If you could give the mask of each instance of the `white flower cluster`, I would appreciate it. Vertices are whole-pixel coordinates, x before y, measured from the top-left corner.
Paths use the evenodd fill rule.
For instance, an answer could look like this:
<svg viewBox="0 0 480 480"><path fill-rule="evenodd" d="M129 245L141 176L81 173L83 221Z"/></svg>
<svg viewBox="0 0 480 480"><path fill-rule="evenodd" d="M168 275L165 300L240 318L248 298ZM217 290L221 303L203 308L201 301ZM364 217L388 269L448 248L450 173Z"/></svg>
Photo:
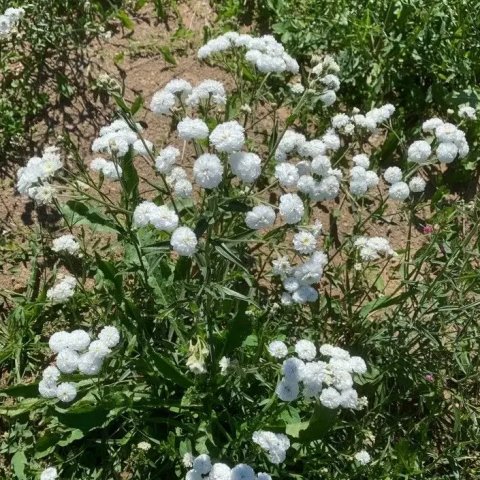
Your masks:
<svg viewBox="0 0 480 480"><path fill-rule="evenodd" d="M361 236L354 241L354 246L360 249L359 255L363 261L371 261L379 259L382 256L397 256L396 252L392 249L389 243L388 239L381 237L371 237Z"/></svg>
<svg viewBox="0 0 480 480"><path fill-rule="evenodd" d="M314 201L332 200L337 197L340 192L340 181L342 174L340 170L332 169L330 157L327 155L336 151L341 147L341 139L333 129L328 129L321 138L307 141L304 135L291 130L287 130L280 141L275 152L275 158L278 163L275 169L275 176L282 187L297 190L307 195ZM301 157L297 163L287 162L288 158L293 156Z"/></svg>
<svg viewBox="0 0 480 480"><path fill-rule="evenodd" d="M53 240L52 245L52 251L59 253L61 252L65 252L71 255L76 255L80 249L80 245L73 235L67 234Z"/></svg>
<svg viewBox="0 0 480 480"><path fill-rule="evenodd" d="M253 442L259 445L267 454L269 461L275 464L280 464L286 459L286 452L290 446L290 442L287 436L283 434L280 434L268 431L255 431L252 436Z"/></svg>
<svg viewBox="0 0 480 480"><path fill-rule="evenodd" d="M138 137L137 133L133 131L126 121L122 119L117 119L107 126L101 128L99 136L94 140L91 147L93 152L114 155L118 157L122 157L126 155L131 147L138 153L143 155L147 153L142 141ZM121 175L121 171L117 165L104 164L97 158L92 162L91 167L94 170L101 171L107 177L111 179L116 179ZM136 127L138 131L142 130L141 124L137 124ZM146 141L149 150L153 147L150 142ZM115 176L114 172L118 173Z"/></svg>
<svg viewBox="0 0 480 480"><path fill-rule="evenodd" d="M353 157L352 160L354 164L350 171L350 184L349 188L352 195L360 197L366 194L368 190L378 185L379 181L378 175L373 170L369 170L370 162L369 157L365 154L358 154Z"/></svg>
<svg viewBox="0 0 480 480"><path fill-rule="evenodd" d="M374 108L366 113L362 115L358 109L354 109L351 115L343 113L336 114L331 121L332 127L337 131L346 135L351 135L356 130L363 132L365 131L371 133L375 132L379 126L383 124L392 116L395 111L395 107L391 104L386 104L378 108Z"/></svg>
<svg viewBox="0 0 480 480"><path fill-rule="evenodd" d="M76 279L70 275L66 275L55 285L52 288L48 289L46 294L47 298L54 303L63 303L73 296L76 284Z"/></svg>
<svg viewBox="0 0 480 480"><path fill-rule="evenodd" d="M371 460L370 454L365 450L361 450L354 455L354 459L361 465L367 465Z"/></svg>
<svg viewBox="0 0 480 480"><path fill-rule="evenodd" d="M137 228L144 227L150 225L161 231L172 233L170 242L173 250L182 256L192 256L196 251L198 241L194 232L188 227L183 226L178 227L179 220L178 216L175 212L164 205L158 207L155 203L148 201L144 201L135 208L133 215L133 225Z"/></svg>
<svg viewBox="0 0 480 480"><path fill-rule="evenodd" d="M305 399L315 398L320 400L321 404L327 408L334 409L339 407L351 409L360 409L366 406L366 397L359 398L357 392L353 387L354 383L353 374L364 374L367 368L363 358L356 356L350 356L348 352L343 349L327 344L322 345L319 350L321 354L330 358L328 362L316 361L317 351L315 346L310 340L299 340L295 346L295 351L298 357L290 357L284 360L282 367L283 378L277 386L276 391L277 396L283 401L289 402L294 400L299 396L301 384L303 387L302 392ZM276 358L283 358L288 351L286 345L279 341L274 341L268 347L269 352Z"/></svg>
<svg viewBox="0 0 480 480"><path fill-rule="evenodd" d="M236 32L228 32L220 36L210 40L198 50L198 59L204 59L215 54L228 51L237 48L242 48L246 49L245 58L248 62L253 64L261 73L276 73L289 72L295 74L299 73L299 66L296 60L286 53L283 45L276 41L273 36L267 35L260 37L256 37L246 34L240 34Z"/></svg>
<svg viewBox="0 0 480 480"><path fill-rule="evenodd" d="M477 118L476 109L467 104L466 104L459 106L458 113L459 117L464 118L471 120L476 120Z"/></svg>
<svg viewBox="0 0 480 480"><path fill-rule="evenodd" d="M40 476L40 480L56 480L58 477L58 473L56 468L54 467L49 467L44 470L43 471Z"/></svg>
<svg viewBox="0 0 480 480"><path fill-rule="evenodd" d="M386 104L380 107L374 108L365 114L361 114L356 108L351 117L351 121L358 127L368 132L375 132L378 127L386 122L392 116L395 111L395 107L391 104Z"/></svg>
<svg viewBox="0 0 480 480"><path fill-rule="evenodd" d="M116 162L107 160L101 157L96 157L90 164L90 169L93 171L100 172L106 179L114 181L120 179L122 175L122 169L120 165Z"/></svg>
<svg viewBox="0 0 480 480"><path fill-rule="evenodd" d="M421 193L425 190L426 182L421 176L416 176L411 178L408 184L403 180L403 174L400 168L393 166L387 168L384 173L384 178L386 182L390 184L388 194L390 198L396 201L404 201L410 196L410 192L417 193ZM413 142L416 143L423 143L421 142ZM427 142L422 142L427 145Z"/></svg>
<svg viewBox="0 0 480 480"><path fill-rule="evenodd" d="M40 204L47 204L51 202L55 193L54 189L47 181L54 176L56 172L62 168L63 164L57 147L49 146L44 151L41 157L31 157L26 166L19 169L17 173L17 179L16 188L21 195L26 195Z"/></svg>
<svg viewBox="0 0 480 480"><path fill-rule="evenodd" d="M309 91L319 92L319 87L321 87L322 92L319 96L320 101L327 107L331 106L336 102L337 98L336 92L340 89L340 80L336 74L340 71L340 67L330 55L327 55L322 58L316 58L317 64L312 68L311 72L313 76L309 86Z"/></svg>
<svg viewBox="0 0 480 480"><path fill-rule="evenodd" d="M18 8L7 8L4 13L0 17L0 39L8 37L11 33L16 27L19 21L24 17L25 11L22 7Z"/></svg>
<svg viewBox="0 0 480 480"><path fill-rule="evenodd" d="M170 115L177 106L182 105L192 107L196 107L201 104L225 105L227 99L224 87L222 83L211 79L206 79L194 87L187 81L183 79L174 79L169 82L160 90L153 95L150 105L152 112L158 115Z"/></svg>
<svg viewBox="0 0 480 480"><path fill-rule="evenodd" d="M297 303L301 304L315 302L318 298L318 292L312 285L318 283L321 279L323 275L323 270L328 261L327 257L323 251L313 251L310 257L302 263L292 267L287 257L280 257L272 262L272 274L276 275L281 277L285 291L282 296L282 303L288 305L292 303ZM305 249L304 236L312 243L308 250L309 252L313 246L314 235L306 232L301 232L294 237L294 242L300 243Z"/></svg>
<svg viewBox="0 0 480 480"><path fill-rule="evenodd" d="M469 146L466 140L465 133L452 123L445 122L439 118L432 118L422 123L422 129L426 134L430 134L428 141L424 140L418 140L413 142L408 148L407 157L408 161L422 165L431 162L433 152L440 163L448 164L453 162L457 157L461 159L467 156L469 152ZM435 148L434 152L432 149L433 144Z"/></svg>
<svg viewBox="0 0 480 480"><path fill-rule="evenodd" d="M212 463L208 454L202 454L193 459L192 464L192 469L187 472L185 480L271 480L271 476L265 473L260 473L256 474L252 467L246 464L239 464L232 468L223 463Z"/></svg>
<svg viewBox="0 0 480 480"><path fill-rule="evenodd" d="M54 365L48 366L43 372L42 379L39 383L39 394L45 398L57 398L61 401L67 403L73 401L77 394L77 389L73 383L66 382L58 383L62 373L71 374L77 371L86 375L97 375L100 371L106 356L111 353L111 349L118 345L120 338L118 328L111 326L102 328L97 340L91 341L90 335L85 331L80 329L70 332L62 331L54 333L49 340L49 346L52 352L57 355Z"/></svg>

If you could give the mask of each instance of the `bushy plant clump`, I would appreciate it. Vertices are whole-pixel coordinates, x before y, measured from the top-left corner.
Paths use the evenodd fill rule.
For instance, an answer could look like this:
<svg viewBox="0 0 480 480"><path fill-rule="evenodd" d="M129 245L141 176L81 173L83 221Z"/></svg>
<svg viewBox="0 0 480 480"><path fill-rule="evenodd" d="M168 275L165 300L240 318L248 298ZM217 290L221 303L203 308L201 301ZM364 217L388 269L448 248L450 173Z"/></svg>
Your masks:
<svg viewBox="0 0 480 480"><path fill-rule="evenodd" d="M147 108L171 127L172 135L160 146L135 118L143 107L139 99L131 107L118 95L118 116L100 130L91 145L92 156L83 159L66 139L61 148L48 147L18 171L16 190L42 208L54 208L63 218L66 234L45 242L41 254L51 259L30 295L18 299L6 325L4 363L16 381L0 392L13 400L0 410L13 435L2 445L16 474L49 480L77 478L185 478L189 480L266 480L274 478L452 478L461 471L474 472L477 425L465 419L476 411L471 401L478 386L478 360L471 354L478 346L478 326L473 320L480 288L473 260L478 248L478 206L459 205L464 231L454 211L438 208L441 199L428 196L442 171L470 154L467 130L477 113L467 106L451 117L426 119L386 169L378 167L382 138L397 133L391 124L397 110L393 104L380 104L368 110L337 105L341 89L338 63L329 55L315 59L300 79L298 62L271 36L258 37L230 32L207 42L198 52L199 61L216 63L233 75L234 89L212 78L194 84L175 77L153 94ZM387 238L386 225L400 217L407 225L400 235ZM426 243L413 250L412 232L416 225L425 232ZM425 219L427 207L440 227L436 232ZM315 122L303 126L316 104ZM455 403L464 400L465 412Z"/></svg>

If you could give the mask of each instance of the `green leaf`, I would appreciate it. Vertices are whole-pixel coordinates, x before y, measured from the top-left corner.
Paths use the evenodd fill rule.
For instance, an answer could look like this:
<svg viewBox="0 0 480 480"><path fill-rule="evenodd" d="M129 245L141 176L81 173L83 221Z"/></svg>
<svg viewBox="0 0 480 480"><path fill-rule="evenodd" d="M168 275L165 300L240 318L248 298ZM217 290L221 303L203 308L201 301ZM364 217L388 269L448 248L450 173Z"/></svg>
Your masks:
<svg viewBox="0 0 480 480"><path fill-rule="evenodd" d="M314 412L308 423L307 429L299 428L299 440L302 441L309 442L324 437L335 423L337 418L337 411L335 410L329 409L321 405L316 405Z"/></svg>
<svg viewBox="0 0 480 480"><path fill-rule="evenodd" d="M134 115L143 107L144 103L144 98L140 95L138 95L135 99L130 109L131 114Z"/></svg>
<svg viewBox="0 0 480 480"><path fill-rule="evenodd" d="M29 384L19 384L9 387L0 390L0 395L4 394L10 397L20 398L38 398L38 383L33 383Z"/></svg>
<svg viewBox="0 0 480 480"><path fill-rule="evenodd" d="M133 21L126 11L120 9L117 13L117 17L120 21L124 27L130 30L134 30L135 25Z"/></svg>
<svg viewBox="0 0 480 480"><path fill-rule="evenodd" d="M159 49L165 61L173 65L176 65L177 63L170 49L166 46L160 46Z"/></svg>
<svg viewBox="0 0 480 480"><path fill-rule="evenodd" d="M27 459L23 451L19 450L13 455L11 463L14 472L18 480L27 480L25 473L25 467L27 464Z"/></svg>
<svg viewBox="0 0 480 480"><path fill-rule="evenodd" d="M100 231L121 232L121 228L116 225L109 219L92 207L88 206L82 202L77 200L70 200L65 204L61 205L60 209L62 213L67 219L69 224L78 225L88 225L96 230Z"/></svg>
<svg viewBox="0 0 480 480"><path fill-rule="evenodd" d="M93 428L99 427L103 425L107 419L109 409L106 407L98 405L94 405L87 403L80 403L75 405L67 410L56 408L56 416L62 424L71 428L77 429L83 432L87 432Z"/></svg>
<svg viewBox="0 0 480 480"><path fill-rule="evenodd" d="M158 353L152 350L150 350L141 358L139 362L142 368L147 371L152 370L156 373L182 387L187 388L193 385L193 381L187 377L171 362Z"/></svg>

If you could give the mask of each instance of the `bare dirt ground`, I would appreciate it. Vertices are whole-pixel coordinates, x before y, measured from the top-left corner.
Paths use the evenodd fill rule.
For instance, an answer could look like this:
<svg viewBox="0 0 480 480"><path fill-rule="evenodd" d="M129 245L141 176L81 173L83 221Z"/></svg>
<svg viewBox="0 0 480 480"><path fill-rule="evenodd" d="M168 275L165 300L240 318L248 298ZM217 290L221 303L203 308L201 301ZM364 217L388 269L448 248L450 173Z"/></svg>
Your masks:
<svg viewBox="0 0 480 480"><path fill-rule="evenodd" d="M98 40L89 46L87 53L77 74L85 78L87 86L92 86L101 75L108 75L120 84L127 100L132 101L141 94L147 106L153 94L173 78L181 77L195 84L208 77L224 82L227 88L231 86L231 80L222 70L202 64L196 59L196 51L203 41L203 29L214 22L214 13L207 1L193 1L179 6L179 18L171 18L167 25L156 20L153 11L147 7L141 10L136 18L134 31L125 31L117 27L111 37ZM28 244L40 221L43 228L54 233L58 228L57 217L45 209L39 218L32 204L14 192L15 170L11 169L0 180L0 228L9 240L0 255L4 259L0 268L0 289L11 291L23 291L29 276ZM79 92L70 104L62 105L54 104L45 117L35 127L33 137L33 151L39 153L45 145L54 144L61 132L67 132L87 164L94 158L90 150L91 143L100 128L110 120L114 109L112 103L102 103L92 88L88 88ZM406 223L400 214L396 214L397 206L393 205L387 215L391 221L374 223L369 234L388 236L394 249L404 248L407 235ZM146 125L145 136L159 148L165 144L171 133L169 118L161 119L147 111L139 119ZM340 207L341 215L336 226L340 236L350 231L355 217L347 209ZM325 232L332 230L330 211L340 206L333 203L319 208L317 217L323 222ZM152 176L152 166L146 161L139 161L136 165L141 176ZM413 249L417 249L427 239L418 231L414 230L412 240ZM173 52L176 64L172 64L166 61L161 51L164 46ZM387 281L396 286L395 275L391 272Z"/></svg>

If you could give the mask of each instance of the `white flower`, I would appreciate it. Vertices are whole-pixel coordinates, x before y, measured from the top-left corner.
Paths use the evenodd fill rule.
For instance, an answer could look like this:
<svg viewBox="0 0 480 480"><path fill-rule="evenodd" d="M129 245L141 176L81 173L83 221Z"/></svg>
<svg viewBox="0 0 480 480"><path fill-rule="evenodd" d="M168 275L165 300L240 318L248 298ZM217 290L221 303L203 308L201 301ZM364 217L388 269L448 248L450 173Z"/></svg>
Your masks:
<svg viewBox="0 0 480 480"><path fill-rule="evenodd" d="M229 161L233 174L240 178L244 183L252 183L258 178L261 172L261 160L259 156L253 153L243 152L235 152L229 156Z"/></svg>
<svg viewBox="0 0 480 480"><path fill-rule="evenodd" d="M152 202L144 201L135 208L133 215L133 225L138 228L145 227L143 226L151 225L160 230L171 232L178 226L178 217L175 212L170 209L166 205L158 206Z"/></svg>
<svg viewBox="0 0 480 480"><path fill-rule="evenodd" d="M165 90L161 90L156 92L153 96L150 104L150 108L152 112L158 115L165 115L170 114L176 102L176 98L174 94Z"/></svg>
<svg viewBox="0 0 480 480"><path fill-rule="evenodd" d="M233 153L241 150L244 144L245 140L244 128L237 121L230 121L218 125L211 133L209 137L210 143L220 152Z"/></svg>
<svg viewBox="0 0 480 480"><path fill-rule="evenodd" d="M297 95L301 94L305 91L305 87L300 83L298 81L297 83L290 85L290 89L293 94L297 94Z"/></svg>
<svg viewBox="0 0 480 480"><path fill-rule="evenodd" d="M367 170L365 175L365 179L368 188L372 188L378 185L379 181L379 177L378 176L374 171L371 170Z"/></svg>
<svg viewBox="0 0 480 480"><path fill-rule="evenodd" d="M45 380L41 380L39 383L38 387L39 393L43 398L55 398L57 395L57 386L56 382L52 382Z"/></svg>
<svg viewBox="0 0 480 480"><path fill-rule="evenodd" d="M318 139L314 139L306 142L303 136L298 138L296 146L298 152L300 156L314 158L318 156L326 153L327 147L323 140Z"/></svg>
<svg viewBox="0 0 480 480"><path fill-rule="evenodd" d="M185 467L189 468L193 466L193 462L194 458L192 454L193 453L188 452L184 454L182 458L182 463Z"/></svg>
<svg viewBox="0 0 480 480"><path fill-rule="evenodd" d="M425 121L422 125L422 130L427 133L433 133L436 129L438 126L443 125L444 121L438 118L432 118L430 119Z"/></svg>
<svg viewBox="0 0 480 480"><path fill-rule="evenodd" d="M57 367L56 367L52 365L45 368L42 374L42 379L47 383L51 384L55 384L59 379L61 374Z"/></svg>
<svg viewBox="0 0 480 480"><path fill-rule="evenodd" d="M189 117L186 117L178 123L177 128L178 134L181 139L186 140L199 139L203 139L207 138L209 134L209 130L207 124L203 120L199 119L193 119Z"/></svg>
<svg viewBox="0 0 480 480"><path fill-rule="evenodd" d="M305 365L303 361L298 358L294 357L290 357L285 360L282 365L282 373L284 374L286 382L296 382L300 381L302 373L302 369L303 369Z"/></svg>
<svg viewBox="0 0 480 480"><path fill-rule="evenodd" d="M329 129L322 137L322 141L325 145L327 149L335 151L339 149L341 145L341 141L339 136L337 135L333 129Z"/></svg>
<svg viewBox="0 0 480 480"><path fill-rule="evenodd" d="M196 251L197 244L198 242L195 233L190 228L186 227L178 227L173 233L171 237L170 243L174 251L180 254L178 255L191 257Z"/></svg>
<svg viewBox="0 0 480 480"><path fill-rule="evenodd" d="M61 303L65 302L74 295L75 285L76 287L76 281L74 277L67 275L57 284L53 287L47 290L46 298L55 303Z"/></svg>
<svg viewBox="0 0 480 480"><path fill-rule="evenodd" d="M72 255L76 254L80 248L80 246L73 235L67 234L53 240L52 245L52 250L55 252L66 252Z"/></svg>
<svg viewBox="0 0 480 480"><path fill-rule="evenodd" d="M311 232L302 231L294 235L293 239L293 243L294 249L298 252L302 254L312 254L315 250L317 241L315 237Z"/></svg>
<svg viewBox="0 0 480 480"><path fill-rule="evenodd" d="M101 340L94 340L89 346L88 352L94 354L97 358L102 359L112 352L111 351L109 347Z"/></svg>
<svg viewBox="0 0 480 480"><path fill-rule="evenodd" d="M90 170L101 172L106 179L114 181L120 179L122 175L122 168L116 162L106 160L100 157L93 159L90 165Z"/></svg>
<svg viewBox="0 0 480 480"><path fill-rule="evenodd" d="M322 93L319 97L322 103L327 107L328 107L334 104L337 98L335 91L331 90L326 90L326 91Z"/></svg>
<svg viewBox="0 0 480 480"><path fill-rule="evenodd" d="M331 168L331 161L329 157L323 155L319 155L314 157L311 164L311 168L312 172L320 176L327 176Z"/></svg>
<svg viewBox="0 0 480 480"><path fill-rule="evenodd" d="M279 257L275 260L272 261L272 274L274 275L278 275L282 277L283 277L290 274L292 269L288 257L284 256L283 257Z"/></svg>
<svg viewBox="0 0 480 480"><path fill-rule="evenodd" d="M42 157L34 157L30 158L25 167L20 168L17 172L17 179L16 188L21 195L31 194L34 195L38 195L38 191L33 189L30 193L31 188L35 186L40 187L39 183L45 182L46 180L55 175L55 173L63 167L63 163L56 147L47 147L44 151Z"/></svg>
<svg viewBox="0 0 480 480"><path fill-rule="evenodd" d="M30 187L27 193L29 198L33 200L39 205L51 205L56 194L56 189L51 185L47 183L42 183L44 184L33 187Z"/></svg>
<svg viewBox="0 0 480 480"><path fill-rule="evenodd" d="M363 450L361 450L354 455L354 459L360 463L361 465L365 465L371 462L371 458L367 451Z"/></svg>
<svg viewBox="0 0 480 480"><path fill-rule="evenodd" d="M315 180L312 176L308 175L301 175L296 185L298 190L299 191L303 193L308 194L312 191L315 186Z"/></svg>
<svg viewBox="0 0 480 480"><path fill-rule="evenodd" d="M63 331L54 333L49 340L49 347L54 353L58 353L63 350L70 347L70 333Z"/></svg>
<svg viewBox="0 0 480 480"><path fill-rule="evenodd" d="M340 129L344 127L350 123L350 117L347 115L343 113L338 113L340 114L336 114L334 117L333 116L331 121L333 129Z"/></svg>
<svg viewBox="0 0 480 480"><path fill-rule="evenodd" d="M79 356L77 352L68 348L59 352L56 359L56 365L59 370L63 373L73 373L78 367Z"/></svg>
<svg viewBox="0 0 480 480"><path fill-rule="evenodd" d="M281 302L282 304L287 306L292 304L293 302L291 294L290 294L287 292L283 292L281 296Z"/></svg>
<svg viewBox="0 0 480 480"><path fill-rule="evenodd" d="M68 403L74 400L77 394L77 390L74 384L66 382L65 382L58 384L57 391L57 398L63 402Z"/></svg>
<svg viewBox="0 0 480 480"><path fill-rule="evenodd" d="M210 189L217 187L221 183L223 176L223 166L220 160L216 155L205 153L200 156L195 162L193 168L194 179L197 184L203 188Z"/></svg>
<svg viewBox="0 0 480 480"><path fill-rule="evenodd" d="M458 139L459 135L459 131L457 127L450 123L444 123L440 125L435 129L435 135L440 142L454 142Z"/></svg>
<svg viewBox="0 0 480 480"><path fill-rule="evenodd" d="M209 473L212 467L211 461L209 456L206 454L202 454L198 456L193 460L193 469L200 473L201 475L205 475Z"/></svg>
<svg viewBox="0 0 480 480"><path fill-rule="evenodd" d="M423 140L419 140L414 142L409 146L407 154L407 160L419 164L423 164L427 163L431 154L431 147L429 143Z"/></svg>
<svg viewBox="0 0 480 480"><path fill-rule="evenodd" d="M231 470L229 466L228 468L228 465L221 463L215 463L213 465L208 478L210 480L230 480Z"/></svg>
<svg viewBox="0 0 480 480"><path fill-rule="evenodd" d="M151 153L153 150L153 144L151 141L144 139L139 139L134 142L133 142L132 146L134 150L137 154L142 155L148 157Z"/></svg>
<svg viewBox="0 0 480 480"><path fill-rule="evenodd" d="M54 467L48 467L47 469L43 470L43 471L40 476L40 480L56 480L58 477L57 469Z"/></svg>
<svg viewBox="0 0 480 480"><path fill-rule="evenodd" d="M165 91L176 95L180 95L182 97L191 93L192 88L191 84L187 81L183 79L172 79L167 83L163 89Z"/></svg>
<svg viewBox="0 0 480 480"><path fill-rule="evenodd" d="M290 224L294 224L300 222L303 216L304 212L304 207L303 203L301 199L297 194L290 194L285 194L280 197L279 211L286 223Z"/></svg>
<svg viewBox="0 0 480 480"><path fill-rule="evenodd" d="M390 186L388 196L389 194L389 197L396 201L403 201L409 197L410 191L408 184L404 182L400 181Z"/></svg>
<svg viewBox="0 0 480 480"><path fill-rule="evenodd" d="M303 360L312 361L315 357L317 353L315 345L311 341L307 340L299 340L295 345L295 351L299 357Z"/></svg>
<svg viewBox="0 0 480 480"><path fill-rule="evenodd" d="M381 255L390 256L395 255L394 251L391 247L387 239L380 237L359 237L354 241L354 246L360 248L360 256L363 261L369 261L378 259ZM324 354L328 354L321 351Z"/></svg>
<svg viewBox="0 0 480 480"><path fill-rule="evenodd" d="M279 398L283 401L288 402L295 400L298 396L299 392L299 386L297 381L288 381L287 379L283 379L276 387L276 393Z"/></svg>
<svg viewBox="0 0 480 480"><path fill-rule="evenodd" d="M223 356L219 362L220 369L220 373L223 375L226 375L227 371L229 368L231 364L231 360L227 357Z"/></svg>
<svg viewBox="0 0 480 480"><path fill-rule="evenodd" d="M337 409L340 405L341 397L339 392L335 389L331 387L322 390L320 397L320 401L322 405L330 409Z"/></svg>
<svg viewBox="0 0 480 480"><path fill-rule="evenodd" d="M276 217L275 212L272 207L265 205L260 205L255 207L249 212L247 212L245 219L245 223L249 228L257 230L269 227L273 225Z"/></svg>
<svg viewBox="0 0 480 480"><path fill-rule="evenodd" d="M466 118L471 120L475 120L477 118L476 115L476 109L468 105L461 105L458 110L458 115L462 118Z"/></svg>
<svg viewBox="0 0 480 480"><path fill-rule="evenodd" d="M290 163L285 162L278 164L275 168L275 176L279 181L280 185L287 188L294 187L297 183L299 179L299 175L296 167Z"/></svg>
<svg viewBox="0 0 480 480"><path fill-rule="evenodd" d="M226 95L224 87L222 83L215 80L208 79L203 81L193 89L191 93L186 100L187 105L192 106L196 106L202 101L206 102L209 101L214 104L219 105L226 105Z"/></svg>
<svg viewBox="0 0 480 480"><path fill-rule="evenodd" d="M270 343L267 348L269 353L275 358L280 359L285 357L288 353L288 349L284 342L278 340Z"/></svg>
<svg viewBox="0 0 480 480"><path fill-rule="evenodd" d="M78 371L86 375L97 375L100 371L103 364L103 356L99 356L94 352L87 352L79 356L78 363Z"/></svg>
<svg viewBox="0 0 480 480"><path fill-rule="evenodd" d="M149 451L151 448L151 444L148 442L144 441L137 443L137 448L145 452Z"/></svg>
<svg viewBox="0 0 480 480"><path fill-rule="evenodd" d="M390 167L386 169L384 173L384 177L385 181L391 184L394 184L401 181L403 176L401 169L397 167Z"/></svg>
<svg viewBox="0 0 480 480"><path fill-rule="evenodd" d="M267 431L255 431L252 436L252 441L261 447L267 454L270 461L275 464L280 464L286 459L286 452L290 446L290 441L286 435Z"/></svg>
<svg viewBox="0 0 480 480"><path fill-rule="evenodd" d="M354 156L353 156L352 160L355 164L356 165L362 167L367 171L370 165L370 161L368 155L364 154L358 154Z"/></svg>
<svg viewBox="0 0 480 480"><path fill-rule="evenodd" d="M186 475L185 480L203 480L203 479L202 475L198 472L196 470L192 469L193 470L189 470Z"/></svg>
<svg viewBox="0 0 480 480"><path fill-rule="evenodd" d="M112 326L106 326L99 332L98 339L104 343L107 347L112 348L117 346L120 341L120 335L119 331L116 327Z"/></svg>
<svg viewBox="0 0 480 480"><path fill-rule="evenodd" d="M155 160L155 166L158 172L162 174L168 174L172 170L173 166L176 162L177 157L180 155L180 151L176 147L168 146L161 150Z"/></svg>
<svg viewBox="0 0 480 480"><path fill-rule="evenodd" d="M174 195L180 198L188 198L192 196L193 189L193 185L192 184L189 180L185 179L179 179L179 180L175 182L173 190Z"/></svg>
<svg viewBox="0 0 480 480"><path fill-rule="evenodd" d="M245 464L237 464L231 471L231 473L230 480L255 480L255 473L254 471L249 465Z"/></svg>
<svg viewBox="0 0 480 480"><path fill-rule="evenodd" d="M318 298L318 292L312 287L308 285L301 285L292 295L292 300L296 303L302 304L315 302Z"/></svg>
<svg viewBox="0 0 480 480"><path fill-rule="evenodd" d="M438 159L441 163L449 164L449 163L453 162L458 154L458 147L452 142L443 142L438 145L436 150L436 154Z"/></svg>
<svg viewBox="0 0 480 480"><path fill-rule="evenodd" d="M426 182L423 178L419 176L416 176L410 179L408 186L413 193L420 193L424 191L426 186Z"/></svg>

